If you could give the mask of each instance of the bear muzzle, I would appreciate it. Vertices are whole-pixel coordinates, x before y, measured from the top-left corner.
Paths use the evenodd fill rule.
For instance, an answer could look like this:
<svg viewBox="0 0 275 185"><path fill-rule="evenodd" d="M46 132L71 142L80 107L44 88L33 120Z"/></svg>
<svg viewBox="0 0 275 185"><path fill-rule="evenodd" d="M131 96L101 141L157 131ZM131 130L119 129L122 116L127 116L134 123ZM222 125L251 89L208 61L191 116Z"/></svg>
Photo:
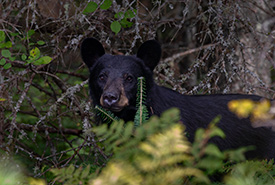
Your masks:
<svg viewBox="0 0 275 185"><path fill-rule="evenodd" d="M102 107L108 110L115 112L119 112L125 107L129 105L129 101L125 94L124 88L122 88L121 87L120 92L103 92L103 93L100 99L100 103Z"/></svg>

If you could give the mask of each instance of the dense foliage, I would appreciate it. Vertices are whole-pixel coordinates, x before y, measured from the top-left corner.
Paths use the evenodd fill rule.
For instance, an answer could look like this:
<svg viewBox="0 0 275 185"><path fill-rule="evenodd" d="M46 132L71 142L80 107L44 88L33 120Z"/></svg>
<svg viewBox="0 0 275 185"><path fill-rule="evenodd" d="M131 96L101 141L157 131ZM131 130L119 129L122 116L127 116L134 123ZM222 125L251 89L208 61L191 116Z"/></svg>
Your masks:
<svg viewBox="0 0 275 185"><path fill-rule="evenodd" d="M51 184L75 184L102 183L110 178L110 172L116 171L117 182L127 182L135 179L131 183L147 182L184 184L209 183L214 179L229 184L274 184L273 163L265 161L246 161L241 155L246 149L240 149L234 152L220 152L215 146L207 144L209 130L214 130L214 135L222 136L222 132L214 126L205 130L199 130L198 138L192 146L186 140L183 127L176 124L177 110L167 113L160 118L153 117L150 121L135 128L132 123L115 122L111 127L96 125L95 114L88 93L88 71L80 59L79 46L84 37L95 37L101 40L108 52L114 54L134 54L138 45L148 39L158 39L163 47L163 59L155 71L155 78L158 83L172 88L184 94L229 93L233 92L254 93L273 98L274 92L274 4L272 0L260 1L253 0L243 1L234 0L230 1L219 0L215 1L173 1L119 0L115 1L105 0L86 1L70 0L24 0L18 1L0 0L0 134L1 162L0 181L14 184L14 180L36 184L45 183L42 179ZM226 178L216 179L216 175L220 173ZM273 120L266 126L274 126ZM237 164L226 164L228 160ZM239 105L233 102L233 108ZM160 153L152 153L155 149ZM162 149L169 146L169 150ZM269 120L275 119L271 116ZM167 179L163 180L164 175Z"/></svg>

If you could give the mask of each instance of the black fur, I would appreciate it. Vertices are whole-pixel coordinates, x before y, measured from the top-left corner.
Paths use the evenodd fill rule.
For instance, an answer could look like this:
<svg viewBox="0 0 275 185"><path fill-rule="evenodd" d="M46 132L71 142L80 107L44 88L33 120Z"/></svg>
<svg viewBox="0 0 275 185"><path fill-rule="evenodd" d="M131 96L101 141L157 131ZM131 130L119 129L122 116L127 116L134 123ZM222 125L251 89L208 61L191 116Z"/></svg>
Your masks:
<svg viewBox="0 0 275 185"><path fill-rule="evenodd" d="M258 101L263 97L252 95L242 95L238 94L222 95L197 95L189 96L180 94L167 88L156 85L153 80L153 70L160 60L161 52L161 48L157 41L150 40L142 44L137 53L137 56L116 56L105 54L103 47L95 38L89 38L84 40L81 48L82 58L89 68L90 72L90 78L89 83L91 96L95 105L101 103L100 99L104 91L112 91L112 96L114 96L114 103L109 103L106 105L105 95L102 99L102 106L114 111L115 115L127 121L134 119L136 101L137 79L140 75L146 77L147 99L146 103L151 114L159 115L164 111L172 107L178 107L181 111L181 121L185 124L190 141L193 141L195 131L200 127L205 128L217 115L221 115L222 118L218 125L226 134L226 138L222 139L217 137L213 138L211 142L216 143L221 150L238 148L242 146L256 146L256 149L247 153L247 158L265 158L269 159L275 157L275 133L268 128L253 128L248 119L239 119L232 113L228 109L227 105L230 100L237 99L250 99ZM116 99L119 99L123 94L118 86L122 86L126 96L130 103L122 109L118 108Z"/></svg>

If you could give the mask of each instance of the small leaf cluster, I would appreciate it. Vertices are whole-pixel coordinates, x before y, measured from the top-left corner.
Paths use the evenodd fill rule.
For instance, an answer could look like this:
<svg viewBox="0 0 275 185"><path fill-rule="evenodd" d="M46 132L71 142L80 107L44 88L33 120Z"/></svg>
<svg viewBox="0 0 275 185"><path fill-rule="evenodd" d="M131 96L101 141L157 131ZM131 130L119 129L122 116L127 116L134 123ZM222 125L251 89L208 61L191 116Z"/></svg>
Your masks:
<svg viewBox="0 0 275 185"><path fill-rule="evenodd" d="M86 15L90 13L91 13L95 12L98 7L98 4L95 2L93 1L89 1L91 2L88 2L86 7L85 8L82 13ZM102 2L100 6L100 9L105 10L109 9L110 8L112 4L112 0L106 0L102 1Z"/></svg>
<svg viewBox="0 0 275 185"><path fill-rule="evenodd" d="M15 59L16 58L11 56L11 52L8 49L12 47L12 42L10 41L6 41L5 43L6 37L5 32L0 30L0 43L1 55L2 57L0 61L0 65L3 66L4 69L8 69L11 68L11 63L7 63L6 59L9 59L10 61L14 61Z"/></svg>
<svg viewBox="0 0 275 185"><path fill-rule="evenodd" d="M26 63L31 63L35 65L41 65L50 63L52 60L52 58L48 56L42 56L41 58L41 53L39 49L36 47L29 52L29 56L28 58L24 55L23 54L21 60L25 60L28 62Z"/></svg>
<svg viewBox="0 0 275 185"><path fill-rule="evenodd" d="M111 29L115 34L116 32L116 34L120 32L122 27L125 28L130 28L133 24L133 22L127 21L132 19L136 16L137 12L136 9L132 9L134 10L128 10L125 12L120 12L116 13L114 17L119 20L115 21L114 20L111 24Z"/></svg>
<svg viewBox="0 0 275 185"><path fill-rule="evenodd" d="M35 31L33 30L29 30L25 35L21 35L18 33L9 33L9 37L14 37L14 43L13 45L11 41L6 41L7 39L5 32L0 30L0 44L1 56L0 64L4 69L8 69L12 67L11 63L17 59L26 62L26 64L33 63L31 64L38 65L47 64L51 62L52 58L48 56L41 56L41 52L39 48L35 47L28 52L27 51L27 50L35 45L41 46L45 44L45 42L41 40L38 41L34 43L32 42L28 42L27 47L22 43L27 40L30 41L32 35L34 35ZM13 54L12 50L13 51L16 51L17 54ZM8 59L11 62L7 62Z"/></svg>
<svg viewBox="0 0 275 185"><path fill-rule="evenodd" d="M28 62L26 63L31 63L35 65L41 65L50 63L52 60L52 58L48 56L41 56L41 52L39 48L35 47L29 51L28 56L28 57L24 54L21 55L21 58L22 60ZM30 48L31 47L34 45L38 45L41 46L45 44L45 42L41 40L35 43L31 42L28 44ZM31 37L35 32L34 30L29 30L25 38L23 38L23 40L25 39L29 40Z"/></svg>
<svg viewBox="0 0 275 185"><path fill-rule="evenodd" d="M129 20L135 17L137 13L136 9L130 9L123 12L121 11L115 14L114 17L116 20L112 22L111 23L110 27L112 31L116 34L120 32L121 30L121 28L128 28L132 26L133 24L134 23L129 21ZM87 3L87 5L83 11L82 13L85 15L87 15L94 12L98 9L99 6L101 10L106 10L110 8L112 5L112 1L110 0L105 0L101 2L100 6L96 2L90 1L92 2Z"/></svg>

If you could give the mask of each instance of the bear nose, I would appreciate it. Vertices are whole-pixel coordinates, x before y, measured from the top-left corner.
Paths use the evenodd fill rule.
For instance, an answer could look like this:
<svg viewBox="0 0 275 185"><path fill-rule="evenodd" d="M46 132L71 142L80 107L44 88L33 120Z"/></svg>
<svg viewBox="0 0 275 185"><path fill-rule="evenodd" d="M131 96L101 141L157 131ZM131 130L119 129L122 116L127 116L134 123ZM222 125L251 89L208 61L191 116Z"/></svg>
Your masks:
<svg viewBox="0 0 275 185"><path fill-rule="evenodd" d="M103 101L106 106L110 107L118 101L118 95L117 95L113 93L109 92L110 93L105 93L103 96Z"/></svg>

